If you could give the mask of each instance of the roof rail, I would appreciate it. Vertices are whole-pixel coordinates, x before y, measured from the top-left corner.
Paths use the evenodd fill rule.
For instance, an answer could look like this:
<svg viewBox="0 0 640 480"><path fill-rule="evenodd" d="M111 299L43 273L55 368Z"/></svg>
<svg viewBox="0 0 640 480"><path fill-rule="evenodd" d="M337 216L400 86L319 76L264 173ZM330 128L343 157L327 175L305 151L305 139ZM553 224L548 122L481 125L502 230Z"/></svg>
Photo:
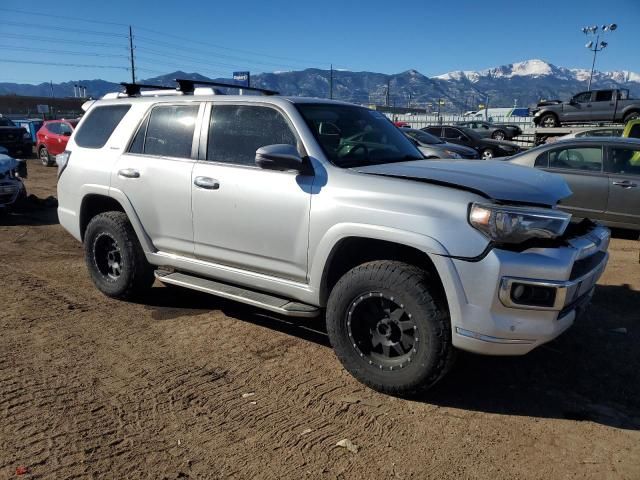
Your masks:
<svg viewBox="0 0 640 480"><path fill-rule="evenodd" d="M163 90L175 90L175 87L162 86L146 84L131 83L123 82L119 84L126 88L124 93L128 96L133 96L140 95L142 88L148 89Z"/></svg>
<svg viewBox="0 0 640 480"><path fill-rule="evenodd" d="M235 84L231 84L220 82L185 79L174 79L178 84L177 90L187 94L193 93L195 89L195 85L207 85L220 87L240 89L244 90L261 92L264 95L279 95L279 92L271 90L252 87L247 87Z"/></svg>

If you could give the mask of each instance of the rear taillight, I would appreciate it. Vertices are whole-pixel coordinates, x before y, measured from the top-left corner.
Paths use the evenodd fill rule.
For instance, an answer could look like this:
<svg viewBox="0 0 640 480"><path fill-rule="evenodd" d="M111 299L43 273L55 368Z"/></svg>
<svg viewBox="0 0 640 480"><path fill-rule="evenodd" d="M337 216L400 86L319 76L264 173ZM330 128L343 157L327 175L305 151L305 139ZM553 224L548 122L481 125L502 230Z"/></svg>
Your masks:
<svg viewBox="0 0 640 480"><path fill-rule="evenodd" d="M64 151L63 153L59 154L55 157L56 159L56 163L58 167L58 177L59 179L63 172L66 168L68 164L71 152L69 151Z"/></svg>

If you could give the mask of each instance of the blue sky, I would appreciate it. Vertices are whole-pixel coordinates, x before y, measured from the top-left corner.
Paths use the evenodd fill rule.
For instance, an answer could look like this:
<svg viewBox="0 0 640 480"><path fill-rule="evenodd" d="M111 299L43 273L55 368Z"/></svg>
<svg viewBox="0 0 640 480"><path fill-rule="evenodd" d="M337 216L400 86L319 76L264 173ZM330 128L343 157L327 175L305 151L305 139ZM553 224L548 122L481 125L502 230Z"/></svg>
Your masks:
<svg viewBox="0 0 640 480"><path fill-rule="evenodd" d="M133 25L139 78L146 78L180 69L215 76L229 75L233 70L274 71L311 67L328 68L331 62L335 68L395 73L413 68L429 76L453 70L475 70L538 57L559 66L591 68L591 56L584 46L587 40L580 30L582 26L616 22L620 27L606 38L610 46L598 57L597 70L628 70L640 72L640 0L591 1L499 0L415 1L411 2L326 0L318 2L271 0L234 2L157 0L153 2L126 0L66 0L60 3L37 0L26 2L0 0L0 81L32 83L100 78L116 81L129 80L127 25ZM56 63L48 65L19 62Z"/></svg>

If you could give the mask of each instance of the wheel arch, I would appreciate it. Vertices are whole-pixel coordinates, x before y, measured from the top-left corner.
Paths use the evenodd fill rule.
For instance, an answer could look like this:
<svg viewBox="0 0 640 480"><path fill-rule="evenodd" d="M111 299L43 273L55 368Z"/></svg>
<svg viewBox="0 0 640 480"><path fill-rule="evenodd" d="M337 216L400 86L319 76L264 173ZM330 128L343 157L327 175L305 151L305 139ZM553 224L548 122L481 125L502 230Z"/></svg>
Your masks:
<svg viewBox="0 0 640 480"><path fill-rule="evenodd" d="M142 247L145 252L151 252L155 251L151 240L146 233L135 211L126 197L122 192L111 189L108 196L103 193L88 193L83 196L79 212L79 231L81 240L84 241L84 237L87 225L93 217L101 213L109 211L120 211L125 213L132 225L138 239Z"/></svg>
<svg viewBox="0 0 640 480"><path fill-rule="evenodd" d="M438 292L446 303L447 298L442 279L436 267L429 254L420 248L403 243L382 239L355 235L344 237L334 244L327 257L321 276L319 296L321 305L326 305L330 292L341 277L348 271L357 266L370 261L381 260L395 260L418 266L425 270L432 278L437 279L437 286Z"/></svg>

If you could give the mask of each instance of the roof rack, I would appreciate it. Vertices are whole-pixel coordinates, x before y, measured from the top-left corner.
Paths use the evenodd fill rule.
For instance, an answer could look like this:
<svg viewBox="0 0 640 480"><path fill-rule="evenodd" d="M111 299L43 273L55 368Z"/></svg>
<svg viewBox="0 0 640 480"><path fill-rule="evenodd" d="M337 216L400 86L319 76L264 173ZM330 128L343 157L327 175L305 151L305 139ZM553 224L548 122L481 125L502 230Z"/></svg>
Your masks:
<svg viewBox="0 0 640 480"><path fill-rule="evenodd" d="M260 92L264 95L279 95L279 92L271 90L252 87L247 87L235 84L231 84L220 82L185 79L174 79L178 84L177 90L187 94L193 93L195 89L195 85L205 85L246 90Z"/></svg>
<svg viewBox="0 0 640 480"><path fill-rule="evenodd" d="M126 88L124 93L128 96L133 96L141 94L141 89L146 88L144 89L165 90L175 90L175 87L163 86L154 85L123 82L119 84Z"/></svg>

